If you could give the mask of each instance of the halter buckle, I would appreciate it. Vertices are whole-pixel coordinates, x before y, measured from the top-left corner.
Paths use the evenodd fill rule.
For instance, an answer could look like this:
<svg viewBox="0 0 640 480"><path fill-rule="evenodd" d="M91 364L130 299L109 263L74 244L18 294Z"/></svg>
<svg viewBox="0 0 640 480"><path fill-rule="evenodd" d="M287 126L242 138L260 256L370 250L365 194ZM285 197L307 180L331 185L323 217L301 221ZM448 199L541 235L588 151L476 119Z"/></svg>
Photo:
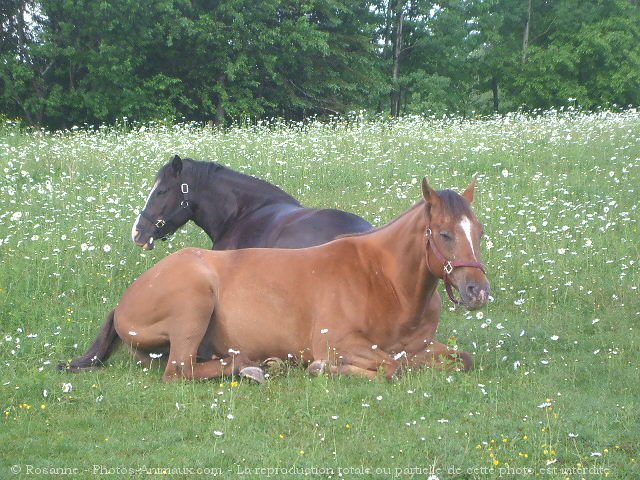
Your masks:
<svg viewBox="0 0 640 480"><path fill-rule="evenodd" d="M187 183L182 183L181 186L181 192L182 194L186 194L189 193L189 187Z"/></svg>
<svg viewBox="0 0 640 480"><path fill-rule="evenodd" d="M450 275L452 272L454 268L451 262L452 261L447 261L447 262L444 266L444 272L448 275Z"/></svg>
<svg viewBox="0 0 640 480"><path fill-rule="evenodd" d="M166 222L162 219L158 219L155 223L156 228L161 228L165 226Z"/></svg>

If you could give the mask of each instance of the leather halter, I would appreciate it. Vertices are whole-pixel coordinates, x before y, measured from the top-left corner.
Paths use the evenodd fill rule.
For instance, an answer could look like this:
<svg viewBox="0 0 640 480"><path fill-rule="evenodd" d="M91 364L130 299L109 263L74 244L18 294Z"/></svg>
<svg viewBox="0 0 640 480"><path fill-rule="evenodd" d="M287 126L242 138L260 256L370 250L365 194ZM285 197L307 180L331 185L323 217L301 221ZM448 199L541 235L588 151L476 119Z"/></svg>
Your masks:
<svg viewBox="0 0 640 480"><path fill-rule="evenodd" d="M429 268L429 246L438 260L438 261L443 264L443 272L442 277L448 297L454 304L459 305L461 302L454 297L452 286L449 276L455 268L462 267L470 267L480 269L486 275L486 267L480 262L475 261L449 260L441 253L433 239L433 233L429 225L427 226L425 234L426 239L425 254L426 254L427 268Z"/></svg>
<svg viewBox="0 0 640 480"><path fill-rule="evenodd" d="M140 216L150 222L156 228L152 237L164 240L178 228L188 220L190 219L193 212L188 198L189 190L189 185L186 183L182 183L180 187L183 199L178 207L165 219L160 218L154 219L144 212L144 210L140 212Z"/></svg>

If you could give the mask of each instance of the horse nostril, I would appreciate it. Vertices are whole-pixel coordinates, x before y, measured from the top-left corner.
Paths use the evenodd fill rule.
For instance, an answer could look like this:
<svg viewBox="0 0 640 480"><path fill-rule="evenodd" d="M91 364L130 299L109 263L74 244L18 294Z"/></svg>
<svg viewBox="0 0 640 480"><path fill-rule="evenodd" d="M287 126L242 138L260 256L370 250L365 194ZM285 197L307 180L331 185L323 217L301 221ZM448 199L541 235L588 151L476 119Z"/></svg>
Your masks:
<svg viewBox="0 0 640 480"><path fill-rule="evenodd" d="M473 284L469 284L467 287L467 292L470 296L474 297L477 296L479 289L477 285Z"/></svg>

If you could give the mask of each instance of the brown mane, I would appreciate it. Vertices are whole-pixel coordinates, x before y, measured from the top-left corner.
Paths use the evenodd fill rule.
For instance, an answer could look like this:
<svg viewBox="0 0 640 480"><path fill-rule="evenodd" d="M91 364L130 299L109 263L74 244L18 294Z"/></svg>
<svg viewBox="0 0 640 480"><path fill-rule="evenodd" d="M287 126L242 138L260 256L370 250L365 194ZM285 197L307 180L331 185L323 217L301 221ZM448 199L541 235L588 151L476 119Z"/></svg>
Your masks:
<svg viewBox="0 0 640 480"><path fill-rule="evenodd" d="M461 195L454 191L449 189L445 189L437 192L444 205L445 210L457 218L462 216L466 216L472 219L473 213L468 203ZM393 225L399 220L417 208L424 205L424 199L421 199L407 210L396 217L386 224L368 231L355 233L343 234L336 237L336 239L364 236L383 230Z"/></svg>

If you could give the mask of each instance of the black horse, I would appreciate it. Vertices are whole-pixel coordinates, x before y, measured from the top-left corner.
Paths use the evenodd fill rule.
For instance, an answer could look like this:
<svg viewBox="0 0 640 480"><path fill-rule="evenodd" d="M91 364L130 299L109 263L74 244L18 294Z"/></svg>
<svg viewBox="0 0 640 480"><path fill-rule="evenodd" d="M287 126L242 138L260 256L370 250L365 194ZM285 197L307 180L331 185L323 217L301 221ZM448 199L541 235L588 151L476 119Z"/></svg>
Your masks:
<svg viewBox="0 0 640 480"><path fill-rule="evenodd" d="M137 245L148 250L153 249L155 239L164 239L191 219L207 233L214 243L213 249L222 250L255 247L302 248L325 243L342 234L357 233L371 230L371 224L356 215L335 209L319 209L305 208L294 198L270 183L236 172L217 163L182 159L177 155L161 168L143 209L133 225L132 238Z"/></svg>

